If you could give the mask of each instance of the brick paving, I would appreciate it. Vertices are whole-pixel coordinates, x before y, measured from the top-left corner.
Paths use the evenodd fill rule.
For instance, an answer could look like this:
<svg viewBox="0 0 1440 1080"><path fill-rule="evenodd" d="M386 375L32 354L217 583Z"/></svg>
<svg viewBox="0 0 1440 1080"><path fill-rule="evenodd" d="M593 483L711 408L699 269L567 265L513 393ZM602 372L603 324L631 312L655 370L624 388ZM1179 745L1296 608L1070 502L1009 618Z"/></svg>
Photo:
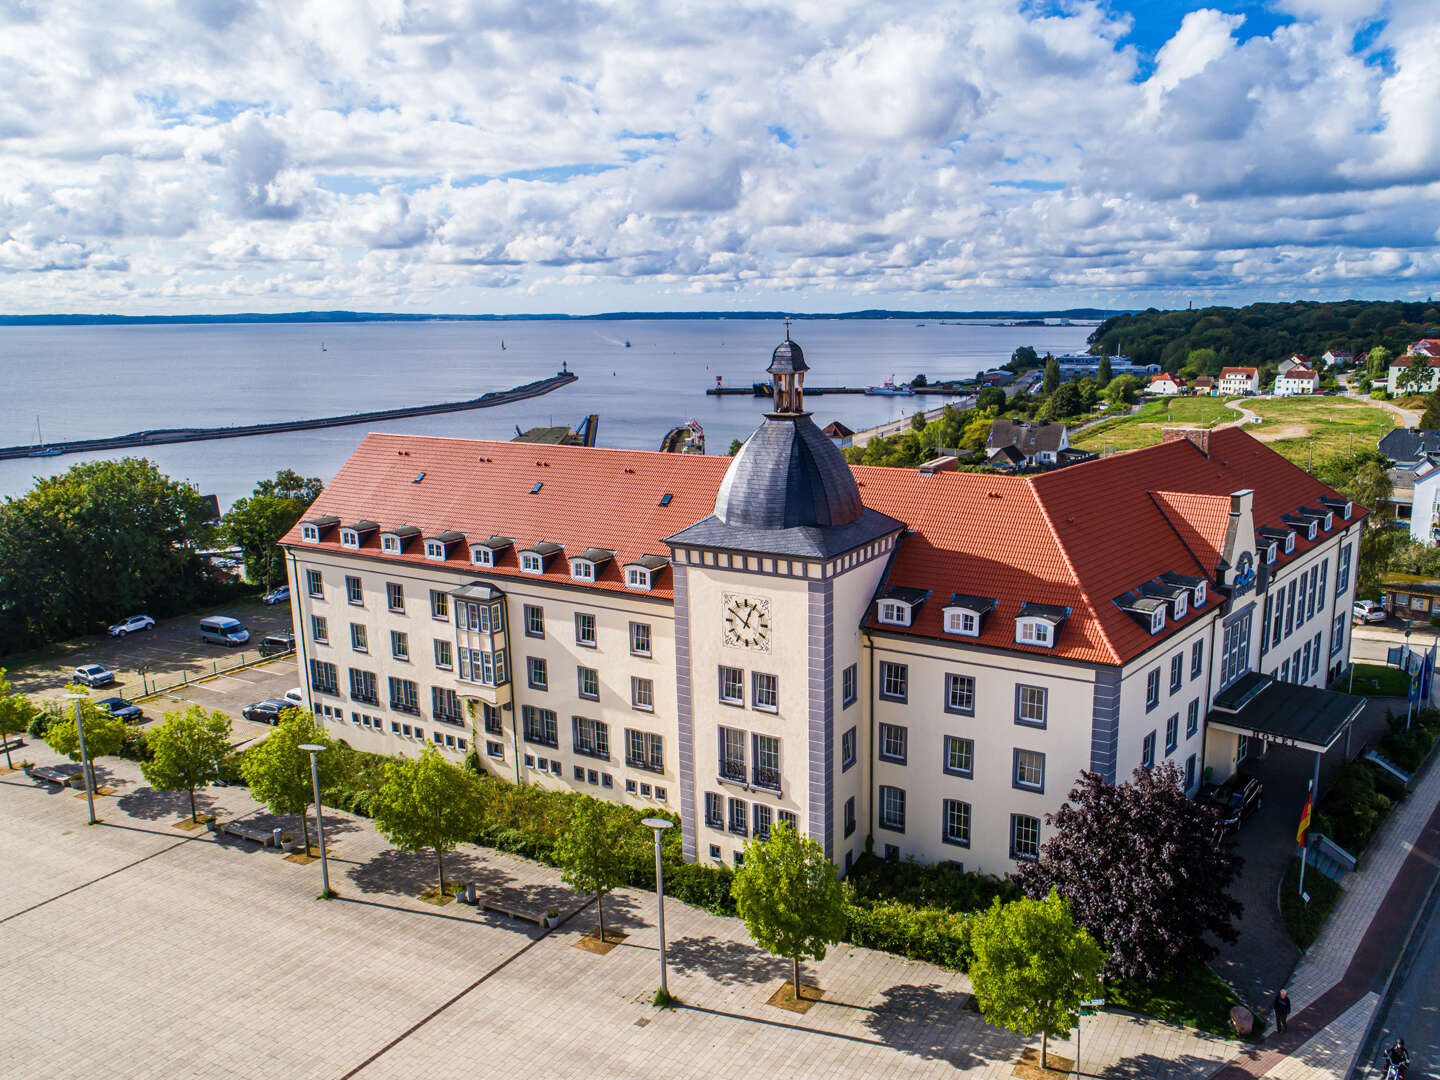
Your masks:
<svg viewBox="0 0 1440 1080"><path fill-rule="evenodd" d="M447 874L507 893L535 909L558 905L566 919L553 933L453 903L440 910L414 898L433 881L435 858L393 852L365 820L329 814L332 881L344 899L319 902L319 865L297 865L251 843L174 829L186 798L149 792L130 763L106 762L118 795L97 800L102 826L86 827L84 801L15 773L0 778L0 950L7 959L0 1008L7 1021L3 1070L14 1075L269 1077L553 1076L622 1077L924 1076L1009 1077L1025 1040L986 1024L971 1008L966 977L876 951L843 947L804 969L805 980L824 986L827 999L802 1016L764 1004L789 969L751 947L741 921L667 903L671 989L685 1004L672 1012L648 1004L659 977L653 894L624 891L607 900L607 922L628 934L606 957L573 947L594 924L594 904L566 890L550 867L472 847L447 858ZM1125 1014L1107 1013L1084 1020L1082 1069L1093 1077L1201 1080L1223 1065L1238 1044ZM241 788L207 791L209 809L266 820ZM56 760L43 746L24 752L42 765ZM1051 1043L1056 1053L1075 1056L1074 1038Z"/></svg>

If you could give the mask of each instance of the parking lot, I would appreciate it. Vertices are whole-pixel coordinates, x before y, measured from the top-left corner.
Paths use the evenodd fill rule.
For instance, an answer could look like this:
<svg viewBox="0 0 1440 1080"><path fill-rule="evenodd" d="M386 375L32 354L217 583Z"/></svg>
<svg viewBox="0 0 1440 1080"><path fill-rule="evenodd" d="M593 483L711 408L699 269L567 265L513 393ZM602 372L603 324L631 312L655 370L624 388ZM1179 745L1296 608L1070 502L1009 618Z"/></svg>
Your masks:
<svg viewBox="0 0 1440 1080"><path fill-rule="evenodd" d="M16 690L41 700L58 698L67 691L75 667L98 662L116 672L116 684L95 690L94 697L117 695L133 700L143 699L158 687L172 688L140 703L148 720L158 719L165 711L196 705L224 711L234 718L236 739L242 742L262 734L266 727L240 719L241 708L268 697L278 697L301 683L293 655L265 661L238 671L223 670L260 659L255 647L267 634L291 631L290 608L285 604L269 606L251 601L159 621L153 629L117 638L101 635L75 639L15 658L0 658L0 663ZM238 618L251 632L251 640L243 650L201 642L197 623L212 613Z"/></svg>

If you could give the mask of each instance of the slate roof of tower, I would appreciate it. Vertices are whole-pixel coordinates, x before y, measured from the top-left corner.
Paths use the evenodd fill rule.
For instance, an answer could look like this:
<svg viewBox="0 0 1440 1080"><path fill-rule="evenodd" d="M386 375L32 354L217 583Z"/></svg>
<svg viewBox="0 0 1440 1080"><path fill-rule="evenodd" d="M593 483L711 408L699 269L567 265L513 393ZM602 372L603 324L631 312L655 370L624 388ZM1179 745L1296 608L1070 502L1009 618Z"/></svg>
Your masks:
<svg viewBox="0 0 1440 1080"><path fill-rule="evenodd" d="M749 529L757 545L783 538L812 557L824 557L908 525L889 569L888 587L993 598L996 602L972 644L1102 663L1121 663L1154 646L1198 612L1153 638L1112 601L1166 572L1209 576L1228 521L1229 494L1253 488L1255 525L1281 526L1283 517L1333 491L1238 428L1213 430L1208 457L1188 440L1178 440L1029 477L947 472L922 477L916 470L867 466L852 469L863 512L856 521L832 528ZM597 569L594 585L571 582L566 558L552 559L541 579L601 590L624 591L623 565L646 555L669 555L665 539L678 534L686 544L735 543L741 535L709 513L731 459L724 457L382 434L367 436L304 517L416 525L428 535L450 529L467 534L442 564L425 558L421 544L400 555L382 554L378 532L369 535L357 553L383 562L448 567L481 578L519 576L518 551L542 541L563 544L567 556L597 547L617 554ZM1071 609L1051 650L1014 644L1014 617L1025 603ZM957 641L942 632L943 604L925 603L908 629L870 624L875 630ZM497 535L516 538L491 568L470 565L469 546ZM1276 570L1358 521L1366 510L1357 506L1349 523L1339 518L1312 543L1297 533L1294 553L1279 555ZM298 523L282 543L345 554L332 527L319 544L303 542ZM669 597L672 575L661 573L650 596ZM1215 589L1200 612L1222 602Z"/></svg>

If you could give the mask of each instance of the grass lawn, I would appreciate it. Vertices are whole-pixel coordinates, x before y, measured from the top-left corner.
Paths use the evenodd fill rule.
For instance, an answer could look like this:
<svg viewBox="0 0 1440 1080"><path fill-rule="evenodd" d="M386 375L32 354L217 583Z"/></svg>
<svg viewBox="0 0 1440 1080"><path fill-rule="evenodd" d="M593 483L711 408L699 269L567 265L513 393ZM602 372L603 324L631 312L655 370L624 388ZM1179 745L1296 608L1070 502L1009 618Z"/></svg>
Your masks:
<svg viewBox="0 0 1440 1080"><path fill-rule="evenodd" d="M1373 448L1381 437L1397 425L1397 418L1387 410L1341 398L1290 398L1253 401L1249 406L1263 421L1260 425L1247 428L1249 432L1291 460L1303 466L1309 462L1316 466L1328 458L1345 454L1353 450Z"/></svg>
<svg viewBox="0 0 1440 1080"><path fill-rule="evenodd" d="M1300 897L1298 890L1300 859L1296 857L1291 859L1286 871L1281 889L1280 902L1282 919L1291 938L1302 949L1308 948L1318 936L1326 919L1341 895L1341 886L1312 867L1306 869L1305 888L1311 900L1307 903Z"/></svg>
<svg viewBox="0 0 1440 1080"><path fill-rule="evenodd" d="M1363 696L1392 697L1406 697L1409 691L1410 677L1399 668L1382 664L1353 663L1353 690L1349 689L1352 684L1348 674L1335 684L1334 689Z"/></svg>
<svg viewBox="0 0 1440 1080"><path fill-rule="evenodd" d="M1143 985L1124 980L1105 986L1106 1006L1128 1010L1215 1034L1235 1038L1234 1032L1229 1023L1230 1009L1241 1002L1214 972L1202 965L1188 975L1163 984Z"/></svg>
<svg viewBox="0 0 1440 1080"><path fill-rule="evenodd" d="M1239 419L1239 414L1225 406L1225 398L1197 396L1165 398L1147 401L1136 414L1097 425L1077 436L1073 443L1080 448L1105 452L1133 449L1160 443L1164 428L1169 426L1202 427L1226 423Z"/></svg>

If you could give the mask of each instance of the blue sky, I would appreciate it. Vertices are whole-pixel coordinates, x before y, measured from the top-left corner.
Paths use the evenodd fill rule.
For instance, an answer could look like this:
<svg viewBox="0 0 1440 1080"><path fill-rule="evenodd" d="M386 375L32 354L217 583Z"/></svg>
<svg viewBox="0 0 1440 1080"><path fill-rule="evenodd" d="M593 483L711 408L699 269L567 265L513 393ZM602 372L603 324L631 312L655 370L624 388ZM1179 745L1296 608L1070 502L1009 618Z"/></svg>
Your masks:
<svg viewBox="0 0 1440 1080"><path fill-rule="evenodd" d="M594 311L624 308L1117 307L1347 296L1426 297L1440 279L1440 16L1421 0L1247 0L1208 7L1150 0L839 0L823 5L745 0L660 7L642 0L427 5L401 0L190 0L96 7L82 0L0 3L0 310L170 312L344 307L420 311Z"/></svg>

